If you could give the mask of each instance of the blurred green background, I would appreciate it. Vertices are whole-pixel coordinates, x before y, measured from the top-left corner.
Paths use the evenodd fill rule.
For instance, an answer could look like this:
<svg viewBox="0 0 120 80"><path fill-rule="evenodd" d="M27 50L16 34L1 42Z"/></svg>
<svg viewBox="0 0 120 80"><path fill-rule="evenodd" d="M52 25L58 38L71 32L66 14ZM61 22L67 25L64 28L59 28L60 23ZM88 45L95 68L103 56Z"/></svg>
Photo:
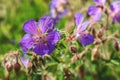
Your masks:
<svg viewBox="0 0 120 80"><path fill-rule="evenodd" d="M24 22L30 19L33 19L37 21L40 17L44 16L44 15L49 13L49 4L50 0L0 0L0 64L1 62L1 58L2 59L4 54L12 50L16 50L20 48L18 44L20 40L24 34L24 31L22 29ZM0 80L4 80L5 76L5 71L1 64L0 65ZM18 80L26 80L28 79L22 79L22 77L24 78L25 73L24 73L20 79ZM13 76L15 75L14 73Z"/></svg>
<svg viewBox="0 0 120 80"><path fill-rule="evenodd" d="M0 0L0 55L1 55L9 51L10 50L18 48L18 43L22 36L23 36L24 32L22 31L22 27L25 21L26 21L30 19L38 20L40 17L44 15L49 13L49 0L9 0L11 1L5 0Z"/></svg>
<svg viewBox="0 0 120 80"><path fill-rule="evenodd" d="M0 0L0 58L2 60L3 55L11 50L16 50L20 48L18 44L23 35L25 34L23 30L22 29L24 22L30 19L33 19L37 21L38 19L46 14L49 14L50 9L49 8L49 4L51 0ZM112 65L110 60L110 64L108 60L108 63L106 62L97 61L91 62L90 59L91 54L88 51L88 62L83 65L86 66L86 73L87 77L84 79L89 80L120 80L120 53L115 51L114 49L110 47L110 52L115 53L117 53L112 56L113 60L112 61L113 64ZM93 4L92 0L84 0L82 4L81 1L77 0L70 0L74 3L72 3L75 8L75 12L81 12L85 11L86 8L91 4ZM0 80L4 80L5 74L4 68L0 65ZM118 24L114 24L116 25L110 27L112 32L115 32L118 28L119 30L118 25L120 28L120 25ZM25 72L21 72L19 80L28 80L25 75ZM63 28L65 24L65 20L63 18L59 23L58 27L60 28L61 27ZM74 70L74 66L75 66L80 63L78 61L76 64L72 64ZM78 80L78 78L74 79L74 78L71 80ZM63 80L60 75L60 79L58 80ZM117 31L120 33L120 30ZM110 46L113 44L109 44ZM1 63L1 61L0 59L0 63ZM15 75L14 73L13 76Z"/></svg>

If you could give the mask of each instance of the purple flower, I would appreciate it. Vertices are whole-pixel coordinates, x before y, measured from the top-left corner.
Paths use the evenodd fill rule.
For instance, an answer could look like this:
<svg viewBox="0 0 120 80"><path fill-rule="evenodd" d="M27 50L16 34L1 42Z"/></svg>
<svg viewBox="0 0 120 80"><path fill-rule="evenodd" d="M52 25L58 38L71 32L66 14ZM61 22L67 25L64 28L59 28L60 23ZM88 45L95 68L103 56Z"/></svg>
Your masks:
<svg viewBox="0 0 120 80"><path fill-rule="evenodd" d="M66 5L68 2L68 0L52 0L52 2L50 4L50 11L53 18L60 18L67 13Z"/></svg>
<svg viewBox="0 0 120 80"><path fill-rule="evenodd" d="M96 22L99 21L101 19L103 11L104 6L106 2L106 0L94 0L94 1L96 5L97 6L90 6L88 9L88 15L89 15L94 19L92 20Z"/></svg>
<svg viewBox="0 0 120 80"><path fill-rule="evenodd" d="M82 45L83 46L85 46L93 43L94 39L95 38L91 35L85 32L84 32L89 24L90 24L90 21L88 20L83 23L82 24L84 17L82 14L78 13L75 15L77 29L76 30L76 36L78 40Z"/></svg>
<svg viewBox="0 0 120 80"><path fill-rule="evenodd" d="M99 6L104 6L106 2L106 0L94 0L95 4Z"/></svg>
<svg viewBox="0 0 120 80"><path fill-rule="evenodd" d="M117 2L113 2L111 6L110 5L111 14L113 18L113 22L117 21L118 22L120 23L120 1L115 1Z"/></svg>
<svg viewBox="0 0 120 80"><path fill-rule="evenodd" d="M25 67L26 69L28 67L29 59L25 58L24 56L20 56L20 59L22 63Z"/></svg>
<svg viewBox="0 0 120 80"><path fill-rule="evenodd" d="M60 38L60 34L57 30L53 30L53 29L55 22L53 18L52 18L48 15L45 16L39 19L39 21L37 22L33 20L28 20L28 21L24 23L23 29L26 33L20 42L20 46L21 46L24 53L27 53L29 49L30 50L31 50L37 54L42 56L46 54L50 54L55 48L56 43L58 42Z"/></svg>

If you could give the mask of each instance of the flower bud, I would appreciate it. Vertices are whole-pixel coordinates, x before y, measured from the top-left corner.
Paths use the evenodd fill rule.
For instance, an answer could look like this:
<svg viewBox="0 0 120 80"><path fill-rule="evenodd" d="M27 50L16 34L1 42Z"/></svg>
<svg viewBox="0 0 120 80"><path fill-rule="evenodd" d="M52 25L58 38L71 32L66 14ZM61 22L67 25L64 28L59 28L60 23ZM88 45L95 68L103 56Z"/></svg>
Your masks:
<svg viewBox="0 0 120 80"><path fill-rule="evenodd" d="M100 38L103 36L103 31L104 30L100 29L97 34L97 37Z"/></svg>
<svg viewBox="0 0 120 80"><path fill-rule="evenodd" d="M20 71L21 67L21 66L18 62L16 63L15 63L13 67L14 67L15 72L18 73Z"/></svg>
<svg viewBox="0 0 120 80"><path fill-rule="evenodd" d="M70 51L74 54L78 52L76 46L71 46L70 49Z"/></svg>
<svg viewBox="0 0 120 80"><path fill-rule="evenodd" d="M92 33L95 38L96 36L96 31L94 27L92 30Z"/></svg>
<svg viewBox="0 0 120 80"><path fill-rule="evenodd" d="M117 51L119 51L120 50L120 46L119 42L115 40L114 47L116 50Z"/></svg>
<svg viewBox="0 0 120 80"><path fill-rule="evenodd" d="M95 59L99 59L100 57L100 53L98 48L100 47L95 47L92 51L92 55L91 59L94 60Z"/></svg>
<svg viewBox="0 0 120 80"><path fill-rule="evenodd" d="M7 63L6 62L5 67L8 72L11 72L13 68L13 65L9 63Z"/></svg>

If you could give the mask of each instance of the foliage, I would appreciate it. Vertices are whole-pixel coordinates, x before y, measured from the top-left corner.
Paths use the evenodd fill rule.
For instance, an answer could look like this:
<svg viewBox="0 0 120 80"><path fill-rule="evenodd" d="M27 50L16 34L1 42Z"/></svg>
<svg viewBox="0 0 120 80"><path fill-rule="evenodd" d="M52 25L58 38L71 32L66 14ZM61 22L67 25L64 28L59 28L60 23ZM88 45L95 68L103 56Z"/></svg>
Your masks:
<svg viewBox="0 0 120 80"><path fill-rule="evenodd" d="M93 57L94 52L92 52L94 48L94 44L89 45L84 48L78 41L72 42L74 43L69 43L69 38L73 32L73 29L75 29L75 25L73 19L68 15L64 17L58 22L58 23L55 28L60 32L62 36L60 41L57 43L56 48L51 54L46 56L43 58L39 56L28 53L27 58L31 59L31 62L35 62L34 63L31 69L27 69L20 63L22 66L20 71L16 74L14 70L11 72L10 76L11 80L17 79L18 80L48 80L52 79L59 80L107 80L119 80L120 78L120 52L116 50L115 44L115 41L111 39L111 36L117 36L117 41L119 41L120 37L119 23L116 23L112 25L108 24L108 26L109 30L104 33L105 34L104 38L107 35L110 39L104 44L100 44L99 50L100 54L100 58L96 57ZM49 14L49 7L50 1L48 0L9 0L11 1L5 0L1 0L0 3L0 60L1 58L0 65L1 63L0 69L1 73L0 74L0 78L1 80L5 80L8 73L7 72L2 65L3 55L9 55L9 51L19 51L19 53L23 54L20 48L19 43L22 37L25 33L23 32L22 27L24 22L30 19L39 20L39 18L45 15L45 14ZM74 13L76 12L80 12L87 16L85 18L86 21L88 18L86 11L87 7L92 4L93 4L92 0L81 0L75 1L69 0L71 1L71 5L74 6ZM100 24L104 25L108 22L106 22L106 17L104 14L103 17L101 21L96 24L95 29L95 30L99 30L101 26ZM78 58L76 57L76 53L74 54L70 48L75 46L76 49L77 47L78 55L77 53ZM108 0L107 5L109 5L110 1L109 2ZM111 22L111 18L107 21ZM46 79L46 77L48 78L50 79Z"/></svg>

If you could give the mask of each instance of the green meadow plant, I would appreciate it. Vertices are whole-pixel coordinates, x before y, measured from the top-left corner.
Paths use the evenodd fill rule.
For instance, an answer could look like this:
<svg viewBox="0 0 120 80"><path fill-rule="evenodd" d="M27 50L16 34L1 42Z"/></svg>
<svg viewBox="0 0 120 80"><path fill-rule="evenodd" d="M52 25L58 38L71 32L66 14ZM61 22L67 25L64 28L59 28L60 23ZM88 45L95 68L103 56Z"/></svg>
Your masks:
<svg viewBox="0 0 120 80"><path fill-rule="evenodd" d="M29 0L31 1L25 0L26 1L18 0L14 2L17 7L13 7L13 5L9 5L9 3L6 4L12 8L14 8L10 16L8 16L10 20L6 19L7 14L6 9L7 9L4 5L0 5L0 11L2 15L0 15L0 28L3 33L0 39L2 42L6 42L2 39L7 39L11 45L1 45L0 53L5 52L4 48L7 47L8 54L7 52L3 57L2 55L2 60L1 64L4 69L3 73L5 74L0 75L0 79L9 80L120 80L120 52L119 30L120 18L120 1L97 0L93 0L93 3L87 0L83 1L80 1L82 6L81 9L84 8L85 10L76 11L76 6L81 6L77 4L78 0L75 0L76 4L74 4L72 0L54 0L50 1L46 0L41 0L37 2L37 0ZM4 19L8 23L12 23L13 26L8 25L4 29ZM11 32L12 28L18 26L17 32ZM82 5L88 2L90 7ZM17 6L20 3L22 4L18 9ZM12 17L16 17L16 21L12 18ZM27 13L22 14L25 10ZM49 8L45 7L49 4ZM24 25L16 25L20 23ZM30 3L32 6L34 7L30 7ZM21 33L18 36L17 33ZM7 35L11 33L11 36ZM14 38L16 34L17 38ZM22 18L25 22L23 23ZM37 14L39 12L42 14ZM28 16L28 19L25 17ZM39 7L41 7L40 9L39 11ZM13 13L16 12L16 14ZM17 39L17 43L16 40L14 40ZM17 13L18 10L18 15Z"/></svg>

